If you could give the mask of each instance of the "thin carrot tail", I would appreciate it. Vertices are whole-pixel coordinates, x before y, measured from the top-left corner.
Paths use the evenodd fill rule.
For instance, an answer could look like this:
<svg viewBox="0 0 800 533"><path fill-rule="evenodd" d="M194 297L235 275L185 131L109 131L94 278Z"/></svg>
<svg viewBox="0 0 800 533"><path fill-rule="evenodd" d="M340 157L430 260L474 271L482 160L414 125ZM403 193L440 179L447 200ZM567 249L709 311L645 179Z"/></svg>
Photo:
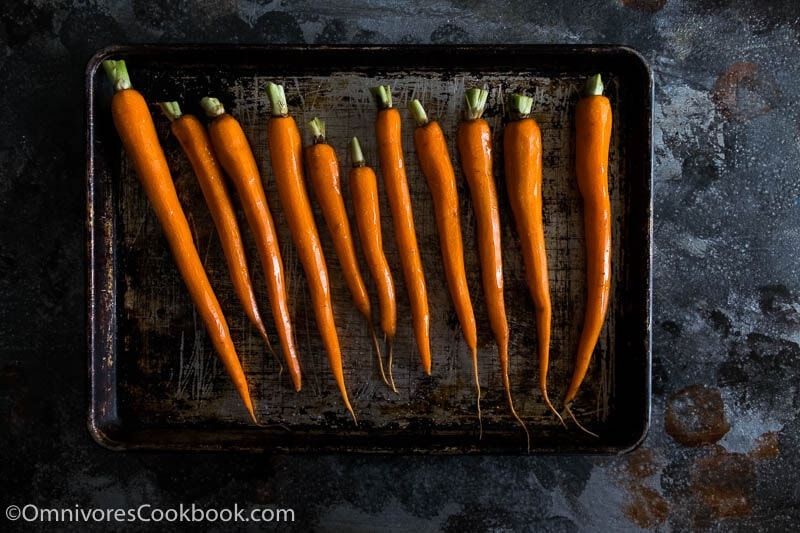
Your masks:
<svg viewBox="0 0 800 533"><path fill-rule="evenodd" d="M504 386L510 411L522 428L526 437L527 451L530 452L530 434L526 425L517 412L513 404L508 366L508 352L507 345L501 344L499 347L500 352L501 368Z"/></svg>
<svg viewBox="0 0 800 533"><path fill-rule="evenodd" d="M480 406L481 398L481 390L479 378L478 369L477 346L470 349L472 353L473 370L476 392L476 401L477 415L479 427L479 440L482 439L483 428L482 421L481 404Z"/></svg>
<svg viewBox="0 0 800 533"><path fill-rule="evenodd" d="M383 360L375 328L371 321L368 322L373 344L373 347L376 353L377 357L380 374L383 381L387 386L391 386L387 378L385 373Z"/></svg>
<svg viewBox="0 0 800 533"><path fill-rule="evenodd" d="M566 428L566 423L561 415L551 402L547 389L547 376L548 372L547 363L541 361L540 366L540 390L546 405L549 409L557 418L562 426ZM547 349L543 346L540 348L540 352Z"/></svg>
<svg viewBox="0 0 800 533"><path fill-rule="evenodd" d="M599 435L591 431L586 428L579 422L570 408L569 403L564 403L564 409L570 417L580 430L595 438L599 438Z"/></svg>
<svg viewBox="0 0 800 533"><path fill-rule="evenodd" d="M284 369L283 364L280 358L274 349L271 343L267 332L265 326L261 323L257 323L256 327L260 335L264 341L266 345L268 350L278 365L279 369L279 376L281 375Z"/></svg>
<svg viewBox="0 0 800 533"><path fill-rule="evenodd" d="M247 395L242 395L242 400L254 424L258 425L259 423L257 419L251 397L248 390Z"/></svg>
<svg viewBox="0 0 800 533"><path fill-rule="evenodd" d="M350 401L348 396L343 381L339 385L341 395L346 408L350 414L353 419L355 425L358 425L358 420Z"/></svg>
<svg viewBox="0 0 800 533"><path fill-rule="evenodd" d="M504 372L503 378L506 391L507 400L509 405L509 408L512 414L523 430L525 434L526 438L526 449L529 453L530 449L530 434L528 429L526 425L519 415L514 407L511 392L510 381L507 372Z"/></svg>
<svg viewBox="0 0 800 533"><path fill-rule="evenodd" d="M558 419L561 425L566 429L567 426L561 414L557 410L554 406L549 398L549 396L545 387L542 387L541 391L542 391L543 398L546 405L549 409Z"/></svg>
<svg viewBox="0 0 800 533"><path fill-rule="evenodd" d="M345 398L344 401L346 405L346 407L350 414L353 419L355 425L358 425L358 422L357 417L350 403L349 399Z"/></svg>
<svg viewBox="0 0 800 533"><path fill-rule="evenodd" d="M385 337L385 341L387 345L387 358L388 372L389 384L395 394L399 394L394 382L393 375L393 351L394 337Z"/></svg>

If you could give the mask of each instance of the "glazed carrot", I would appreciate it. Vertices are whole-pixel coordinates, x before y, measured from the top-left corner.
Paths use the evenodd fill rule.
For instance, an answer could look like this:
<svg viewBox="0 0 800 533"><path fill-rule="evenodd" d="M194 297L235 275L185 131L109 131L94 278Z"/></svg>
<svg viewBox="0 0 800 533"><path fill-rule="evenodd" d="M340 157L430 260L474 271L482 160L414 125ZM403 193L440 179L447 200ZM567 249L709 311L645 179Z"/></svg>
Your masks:
<svg viewBox="0 0 800 533"><path fill-rule="evenodd" d="M328 271L305 183L302 162L302 149L300 133L294 118L289 114L282 86L269 82L267 90L271 106L271 116L268 122L268 140L269 152L279 197L293 241L306 276L316 320L332 371L347 409L356 422L356 417L348 397L344 377L341 350L333 314Z"/></svg>
<svg viewBox="0 0 800 533"><path fill-rule="evenodd" d="M379 362L382 360L372 319L372 312L368 293L359 266L348 217L341 191L340 171L338 158L333 147L326 142L324 122L315 117L309 124L313 142L304 149L305 162L309 180L320 207L333 242L345 281L349 289L357 309L367 320ZM388 384L381 363L380 367L384 381Z"/></svg>
<svg viewBox="0 0 800 533"><path fill-rule="evenodd" d="M533 99L519 94L510 97L510 106L513 120L508 123L504 130L504 159L505 177L508 195L515 221L525 266L527 284L534 304L537 331L540 389L546 404L563 424L563 419L551 403L547 391L547 376L548 372L552 313L542 213L542 145L540 129L537 123L530 115Z"/></svg>
<svg viewBox="0 0 800 533"><path fill-rule="evenodd" d="M501 246L501 233L496 186L492 168L492 136L489 125L482 117L489 91L478 89L470 89L465 92L466 106L465 118L459 125L457 135L457 145L464 174L470 190L477 228L478 249L481 266L482 280L491 331L497 344L502 376L511 413L522 427L530 448L530 437L526 426L514 408L509 377L509 329L506 315L503 290L504 286Z"/></svg>
<svg viewBox="0 0 800 533"><path fill-rule="evenodd" d="M415 231L412 208L405 168L401 134L401 120L399 111L393 107L389 86L379 86L371 89L378 108L375 124L375 131L378 148L380 168L392 216L395 235L399 250L402 271L409 297L414 331L423 369L427 374L431 374L430 329L430 316L428 304L426 283Z"/></svg>
<svg viewBox="0 0 800 533"><path fill-rule="evenodd" d="M275 226L267 201L258 167L249 143L239 121L225 111L224 106L215 98L203 97L201 104L207 115L213 119L208 128L211 141L217 158L236 188L248 225L253 235L264 273L273 318L295 390L300 392L302 385L302 376L296 348L291 317L289 310L284 268Z"/></svg>
<svg viewBox="0 0 800 533"><path fill-rule="evenodd" d="M569 405L575 398L587 371L604 322L609 302L611 278L611 213L608 186L608 160L612 122L612 113L609 99L602 94L603 86L600 74L588 79L584 96L578 101L575 112L576 139L575 154L575 166L578 185L583 201L585 234L587 298L584 323L579 341L574 370L569 387L564 398L564 405L568 413L572 416Z"/></svg>
<svg viewBox="0 0 800 533"><path fill-rule="evenodd" d="M409 109L417 125L413 135L415 148L421 168L431 191L445 274L452 301L462 329L463 334L472 355L473 371L477 396L477 413L480 422L480 384L478 370L477 345L477 328L466 276L463 243L460 221L459 202L455 174L444 134L438 122L429 119L421 103L415 99L409 105Z"/></svg>
<svg viewBox="0 0 800 533"><path fill-rule="evenodd" d="M349 173L350 189L358 235L369 270L375 283L380 313L380 326L388 345L388 362L389 384L395 393L397 392L392 375L392 361L393 343L396 330L396 303L393 277L383 249L377 178L372 168L366 165L358 140L354 137L350 143L350 152L353 165ZM382 376L386 380L383 364L379 357L379 363Z"/></svg>
<svg viewBox="0 0 800 533"><path fill-rule="evenodd" d="M146 195L161 226L165 237L169 245L178 270L182 277L197 311L206 327L212 343L253 421L257 421L244 372L232 341L227 323L198 254L188 222L179 201L172 177L147 104L142 95L132 87L125 62L121 60L108 60L103 62L103 66L114 87L111 108L114 124Z"/></svg>
<svg viewBox="0 0 800 533"><path fill-rule="evenodd" d="M233 205L225 183L222 169L213 151L208 133L204 125L194 115L182 113L178 102L161 102L161 108L170 121L170 128L182 147L198 179L199 184L215 225L226 260L234 290L248 317L266 343L270 351L274 353L257 304L249 272L245 250Z"/></svg>

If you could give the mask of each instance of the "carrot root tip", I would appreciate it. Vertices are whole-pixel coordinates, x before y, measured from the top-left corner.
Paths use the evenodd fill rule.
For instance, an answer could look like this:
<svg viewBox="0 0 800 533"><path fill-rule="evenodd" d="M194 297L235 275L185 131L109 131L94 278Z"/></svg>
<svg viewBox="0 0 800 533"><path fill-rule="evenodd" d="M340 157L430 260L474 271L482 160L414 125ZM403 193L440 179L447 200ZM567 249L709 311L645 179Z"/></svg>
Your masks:
<svg viewBox="0 0 800 533"><path fill-rule="evenodd" d="M599 435L589 430L580 423L570 408L569 404L565 404L564 409L579 429L591 436L595 438L599 438Z"/></svg>
<svg viewBox="0 0 800 533"><path fill-rule="evenodd" d="M396 387L393 377L393 338L389 338L387 342L388 349L387 360L388 370L388 374L390 386L395 394L400 394Z"/></svg>
<svg viewBox="0 0 800 533"><path fill-rule="evenodd" d="M383 359L377 337L377 334L375 328L370 321L369 327L372 339L374 349L376 353L377 357L379 370L383 381L387 386L392 387L387 377L385 372Z"/></svg>
<svg viewBox="0 0 800 533"><path fill-rule="evenodd" d="M567 428L566 423L561 415L554 406L549 398L547 391L543 390L542 392L544 401L546 405L549 409L558 419L560 424L565 428Z"/></svg>

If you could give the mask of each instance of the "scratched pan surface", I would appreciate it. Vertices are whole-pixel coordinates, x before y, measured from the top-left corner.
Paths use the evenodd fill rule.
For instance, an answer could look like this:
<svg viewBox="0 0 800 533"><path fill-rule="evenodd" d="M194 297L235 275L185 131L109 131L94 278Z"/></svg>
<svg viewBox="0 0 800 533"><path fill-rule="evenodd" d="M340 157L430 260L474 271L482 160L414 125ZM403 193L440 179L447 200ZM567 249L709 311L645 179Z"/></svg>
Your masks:
<svg viewBox="0 0 800 533"><path fill-rule="evenodd" d="M114 449L217 449L447 453L526 453L524 434L509 412L503 390L496 349L489 332L476 249L475 222L467 185L457 169L468 280L478 323L483 432L479 435L470 353L464 341L446 287L429 190L417 164L411 136L414 124L405 107L415 97L442 124L458 169L454 139L466 87L479 86L491 90L486 117L494 131L496 175L500 200L506 303L511 334L510 376L515 405L531 432L531 453L622 453L638 445L648 428L650 411L652 82L648 67L636 52L620 47L259 47L138 46L109 48L98 53L87 67L87 90L90 431L99 442ZM286 227L270 167L265 126L269 110L265 87L269 80L284 84L290 107L308 144L307 122L316 115L326 122L328 139L340 155L346 204L352 216L348 182L347 140L358 135L369 163L377 167L373 128L375 109L368 88L380 84L391 85L395 105L403 114L404 153L431 310L432 376L422 373L409 318L410 312L389 212L379 172L385 250L396 280L399 322L393 356L397 395L381 381L367 323L352 306L325 224L312 197L327 260L346 380L358 421L356 426L343 406L318 335L304 277ZM573 412L598 437L589 437L571 425L566 430L545 410L539 390L534 314L504 183L501 138L508 94L521 91L534 97L533 113L542 130L544 215L553 311L549 389L554 400L562 398L571 373L584 305L585 276L582 208L574 177L574 106L587 76L601 72L615 113L609 166L613 224L613 286L607 321ZM198 101L205 95L217 96L242 123L260 165L268 201L278 226L304 380L297 394L234 298L220 244L192 171L156 102L178 99L186 112L199 113ZM227 317L248 379L261 426L251 424L199 321L155 219L111 123L109 108L111 89L99 65L104 58L126 58L133 83L147 98L201 256ZM257 294L273 344L279 346L252 237L239 212ZM373 306L377 308L374 286L366 274Z"/></svg>

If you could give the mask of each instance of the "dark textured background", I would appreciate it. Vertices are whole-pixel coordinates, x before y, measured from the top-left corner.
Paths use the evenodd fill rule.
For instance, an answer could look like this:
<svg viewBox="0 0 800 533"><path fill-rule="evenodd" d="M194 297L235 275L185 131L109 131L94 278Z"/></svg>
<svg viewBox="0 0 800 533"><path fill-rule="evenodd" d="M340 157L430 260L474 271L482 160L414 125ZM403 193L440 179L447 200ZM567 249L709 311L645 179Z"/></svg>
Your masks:
<svg viewBox="0 0 800 533"><path fill-rule="evenodd" d="M800 8L794 0L772 2L648 0L580 2L471 1L375 2L181 1L86 2L74 1L12 2L0 12L0 92L3 102L0 159L0 505L33 503L43 507L134 507L146 503L163 508L192 502L205 507L241 505L294 508L294 529L495 530L784 530L800 522L798 417L800 364L800 287L796 258L800 243L800 144L797 100L800 95ZM86 62L97 49L109 44L144 42L331 43L619 43L637 48L651 64L655 80L653 423L642 448L624 457L411 457L113 453L96 446L86 431L86 374L84 218L83 76Z"/></svg>

